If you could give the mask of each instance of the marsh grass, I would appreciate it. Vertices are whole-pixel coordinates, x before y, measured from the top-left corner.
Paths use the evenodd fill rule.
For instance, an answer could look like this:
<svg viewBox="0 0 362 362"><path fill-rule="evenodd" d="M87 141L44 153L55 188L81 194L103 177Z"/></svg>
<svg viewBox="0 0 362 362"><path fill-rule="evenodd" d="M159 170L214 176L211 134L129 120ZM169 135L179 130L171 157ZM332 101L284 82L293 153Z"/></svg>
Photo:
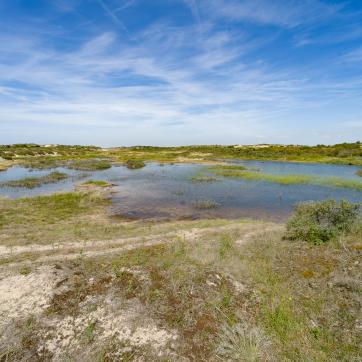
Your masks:
<svg viewBox="0 0 362 362"><path fill-rule="evenodd" d="M68 161L65 163L65 167L72 169L80 170L85 171L94 171L105 170L111 168L112 166L111 162L109 160L95 159L75 159Z"/></svg>
<svg viewBox="0 0 362 362"><path fill-rule="evenodd" d="M214 171L235 171L244 171L248 170L248 168L244 166L238 165L217 165L209 167L208 168L209 170Z"/></svg>
<svg viewBox="0 0 362 362"><path fill-rule="evenodd" d="M106 181L100 180L89 180L81 184L83 186L88 186L105 187L111 187L115 185Z"/></svg>
<svg viewBox="0 0 362 362"><path fill-rule="evenodd" d="M139 169L145 167L145 165L144 161L137 159L131 159L126 161L126 167L129 169Z"/></svg>
<svg viewBox="0 0 362 362"><path fill-rule="evenodd" d="M195 227L202 228L213 226L225 226L231 221L221 219L186 221L175 221L164 223L153 221L130 221L119 218L114 218L109 215L107 210L111 203L107 188L98 187L83 191L67 193L59 193L47 196L42 196L12 200L0 197L0 244L5 245L22 245L32 243L42 244L61 243L70 241L77 242L96 240L105 240L129 237L138 237L161 233L176 232L181 229L188 230Z"/></svg>
<svg viewBox="0 0 362 362"><path fill-rule="evenodd" d="M244 171L224 170L215 169L214 173L219 176L235 178L240 178L250 180L273 182L287 185L290 184L310 184L324 186L346 188L350 188L362 191L362 181L335 177L322 177L310 175L280 175L257 172Z"/></svg>
<svg viewBox="0 0 362 362"><path fill-rule="evenodd" d="M49 174L44 176L36 177L28 177L17 180L8 181L3 183L2 185L9 187L17 187L28 188L30 189L38 187L44 184L55 183L63 180L69 177L68 176L68 175L64 173L58 172L53 172Z"/></svg>

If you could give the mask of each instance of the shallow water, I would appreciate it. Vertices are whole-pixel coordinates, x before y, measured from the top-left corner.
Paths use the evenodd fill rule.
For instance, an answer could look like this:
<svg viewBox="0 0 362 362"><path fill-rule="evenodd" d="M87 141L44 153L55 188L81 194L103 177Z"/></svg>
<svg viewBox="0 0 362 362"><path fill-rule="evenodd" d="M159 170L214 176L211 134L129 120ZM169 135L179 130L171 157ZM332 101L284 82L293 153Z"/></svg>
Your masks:
<svg viewBox="0 0 362 362"><path fill-rule="evenodd" d="M15 198L49 194L57 192L74 190L75 185L91 179L108 181L118 185L114 188L113 201L109 211L113 214L132 219L145 218L168 219L192 219L210 217L235 218L247 217L276 220L284 220L289 216L295 204L301 201L329 199L345 199L356 202L362 200L362 192L350 189L310 185L285 185L268 182L218 177L220 181L208 183L194 183L189 180L192 176L205 170L206 165L194 164L173 164L160 165L156 163L149 163L144 169L130 170L123 166L115 166L107 170L86 172L61 168L49 170L33 170L20 167L14 167L0 173L0 184L6 181L32 176L42 176L54 171L66 172L70 177L57 183L43 185L35 189L13 188L0 186L0 195ZM304 174L342 177L348 179L361 179L354 173L360 168L351 166L260 161L232 161L236 163L257 168L262 172L278 174ZM204 210L197 209L196 203L205 200L214 200L217 204L217 208Z"/></svg>

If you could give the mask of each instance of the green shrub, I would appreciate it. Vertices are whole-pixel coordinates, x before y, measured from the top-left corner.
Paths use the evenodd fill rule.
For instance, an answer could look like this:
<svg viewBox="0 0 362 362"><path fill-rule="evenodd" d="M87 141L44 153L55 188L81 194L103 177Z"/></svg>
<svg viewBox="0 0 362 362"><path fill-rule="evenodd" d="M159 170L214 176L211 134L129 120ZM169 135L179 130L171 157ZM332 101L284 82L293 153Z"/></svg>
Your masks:
<svg viewBox="0 0 362 362"><path fill-rule="evenodd" d="M343 233L348 233L359 217L360 215L360 204L348 202L343 200L339 203L334 200L326 200L319 202L307 202L298 204L294 214L287 225L286 238L293 240L298 239L305 240L317 244L321 244L330 240Z"/></svg>
<svg viewBox="0 0 362 362"><path fill-rule="evenodd" d="M132 169L137 169L145 167L145 163L141 160L129 160L125 162L127 163L126 164L127 168Z"/></svg>
<svg viewBox="0 0 362 362"><path fill-rule="evenodd" d="M1 157L6 160L12 160L13 158L13 156L11 155L6 154L2 154Z"/></svg>

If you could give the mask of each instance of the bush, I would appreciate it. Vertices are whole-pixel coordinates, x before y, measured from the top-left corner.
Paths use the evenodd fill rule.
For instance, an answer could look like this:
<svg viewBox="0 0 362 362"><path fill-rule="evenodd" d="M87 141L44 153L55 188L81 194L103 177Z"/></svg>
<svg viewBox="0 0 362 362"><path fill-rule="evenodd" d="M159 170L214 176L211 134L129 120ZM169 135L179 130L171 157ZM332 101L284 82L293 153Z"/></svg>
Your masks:
<svg viewBox="0 0 362 362"><path fill-rule="evenodd" d="M311 242L315 244L322 244L336 237L342 233L348 233L359 217L361 204L348 202L343 200L339 203L334 200L326 200L319 202L307 202L298 204L296 208L293 216L288 222L287 227L286 238L293 240L299 239Z"/></svg>
<svg viewBox="0 0 362 362"><path fill-rule="evenodd" d="M127 168L132 169L137 169L145 167L145 163L141 160L128 160L126 163Z"/></svg>

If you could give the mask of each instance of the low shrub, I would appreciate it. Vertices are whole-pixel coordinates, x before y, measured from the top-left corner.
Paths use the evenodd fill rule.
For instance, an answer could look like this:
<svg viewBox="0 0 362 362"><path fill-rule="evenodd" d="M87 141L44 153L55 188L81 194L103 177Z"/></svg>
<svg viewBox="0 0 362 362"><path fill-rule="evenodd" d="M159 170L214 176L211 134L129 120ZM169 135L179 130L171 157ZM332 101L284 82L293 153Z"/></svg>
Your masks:
<svg viewBox="0 0 362 362"><path fill-rule="evenodd" d="M127 168L132 169L137 169L145 167L145 163L141 160L129 160L125 162L127 163L126 164Z"/></svg>
<svg viewBox="0 0 362 362"><path fill-rule="evenodd" d="M360 215L360 210L361 204L357 203L353 203L343 200L339 202L335 200L326 200L319 202L306 202L298 204L292 217L287 224L287 231L285 237L292 240L300 239L318 244L324 243L334 238L343 233L348 233L356 222Z"/></svg>

